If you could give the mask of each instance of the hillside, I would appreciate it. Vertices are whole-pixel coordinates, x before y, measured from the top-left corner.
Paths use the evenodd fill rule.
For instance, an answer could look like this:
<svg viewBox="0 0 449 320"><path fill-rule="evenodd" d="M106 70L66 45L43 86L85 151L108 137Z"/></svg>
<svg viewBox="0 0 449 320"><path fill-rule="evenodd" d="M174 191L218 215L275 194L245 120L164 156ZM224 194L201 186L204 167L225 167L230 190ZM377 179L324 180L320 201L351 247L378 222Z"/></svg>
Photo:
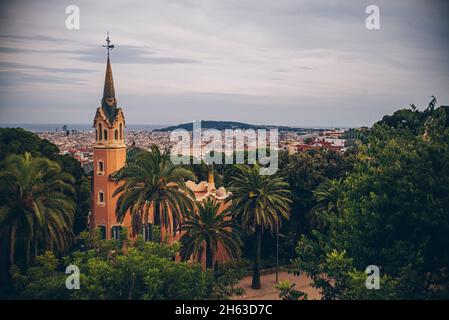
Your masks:
<svg viewBox="0 0 449 320"><path fill-rule="evenodd" d="M265 125L257 125L231 121L222 121L202 120L201 125L202 129L215 129L219 130L232 129L240 129L244 130L249 129L267 129L265 130L273 129L277 129L283 131L297 131L300 129L298 128L289 127L285 126ZM162 128L153 130L154 131L159 131L163 132L172 131L178 129L183 129L188 131L192 131L192 123L179 124L179 125Z"/></svg>

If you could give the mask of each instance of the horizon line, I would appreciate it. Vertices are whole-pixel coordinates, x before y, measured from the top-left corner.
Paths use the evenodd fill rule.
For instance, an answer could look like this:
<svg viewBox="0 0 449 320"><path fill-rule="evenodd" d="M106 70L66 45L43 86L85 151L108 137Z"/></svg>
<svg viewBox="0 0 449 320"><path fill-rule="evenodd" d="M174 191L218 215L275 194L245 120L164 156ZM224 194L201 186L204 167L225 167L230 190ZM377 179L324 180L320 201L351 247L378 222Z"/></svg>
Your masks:
<svg viewBox="0 0 449 320"><path fill-rule="evenodd" d="M264 126L283 127L295 129L311 129L318 128L316 129L325 128L341 128L348 129L352 128L369 127L373 125L304 125L266 124L255 124L246 122L225 120L200 120L203 121L228 122L239 122L245 124L257 126L257 125ZM66 123L62 122L36 123L0 123L0 128L15 126L50 126L57 125L61 126L65 125L70 126L78 125L83 126L90 126L90 123ZM172 123L164 124L152 123L148 124L142 123L129 123L125 126L131 125L132 126L159 126L162 128L181 125L190 123L194 123L193 122Z"/></svg>

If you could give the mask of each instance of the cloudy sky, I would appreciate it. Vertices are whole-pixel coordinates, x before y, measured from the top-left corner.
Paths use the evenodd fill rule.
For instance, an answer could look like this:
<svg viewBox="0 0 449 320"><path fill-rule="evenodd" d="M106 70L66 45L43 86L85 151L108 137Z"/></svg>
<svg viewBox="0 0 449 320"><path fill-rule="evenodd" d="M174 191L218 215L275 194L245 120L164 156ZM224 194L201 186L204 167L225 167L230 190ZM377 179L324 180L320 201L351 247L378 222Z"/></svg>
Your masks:
<svg viewBox="0 0 449 320"><path fill-rule="evenodd" d="M339 0L194 0L102 1L56 0L2 2L0 9L0 123L90 123L101 98L105 67L106 53L103 45L107 29L115 46L111 56L117 98L129 124L170 124L195 120L230 120L256 123L301 126L353 126L370 125L384 115L413 103L423 108L434 94L440 104L449 104L449 6L442 1L406 0ZM370 31L365 26L365 8L372 3L380 8L380 30ZM69 30L65 28L66 7L72 3L80 7L80 30Z"/></svg>

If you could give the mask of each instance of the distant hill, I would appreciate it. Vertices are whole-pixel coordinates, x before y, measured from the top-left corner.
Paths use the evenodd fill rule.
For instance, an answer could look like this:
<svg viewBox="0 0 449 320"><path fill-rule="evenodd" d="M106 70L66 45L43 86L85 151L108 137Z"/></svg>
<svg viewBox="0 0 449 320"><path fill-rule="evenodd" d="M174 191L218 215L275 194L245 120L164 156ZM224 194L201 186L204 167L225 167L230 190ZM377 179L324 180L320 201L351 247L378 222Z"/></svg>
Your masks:
<svg viewBox="0 0 449 320"><path fill-rule="evenodd" d="M298 131L303 129L284 126L266 125L256 125L238 122L228 121L216 121L206 120L201 122L201 129L215 129L219 130L232 129L243 129L241 130L252 129L256 130L259 129L267 129L265 130L273 129L277 129L280 131ZM183 129L189 131L193 131L193 125L194 124L190 123L179 124L179 125L162 128L153 130L154 131L158 131L163 132L172 131L178 129Z"/></svg>

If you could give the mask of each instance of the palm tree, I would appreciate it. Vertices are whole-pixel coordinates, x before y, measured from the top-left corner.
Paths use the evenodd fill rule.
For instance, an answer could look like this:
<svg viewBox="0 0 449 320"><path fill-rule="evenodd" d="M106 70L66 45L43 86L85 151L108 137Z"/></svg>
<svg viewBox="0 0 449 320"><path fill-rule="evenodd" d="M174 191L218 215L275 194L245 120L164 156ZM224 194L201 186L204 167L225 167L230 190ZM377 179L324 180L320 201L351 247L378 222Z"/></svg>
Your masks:
<svg viewBox="0 0 449 320"><path fill-rule="evenodd" d="M117 201L116 210L117 220L121 222L124 218L128 211L131 215L133 234L140 232L142 221L148 224L150 208L154 208L154 224L176 231L180 222L183 218L183 213L192 212L194 195L192 191L186 186L185 181L189 179L195 180L194 174L189 170L180 166L175 166L170 159L169 150L162 153L158 147L153 145L150 152L144 151L140 152L119 171L115 175L116 182L120 184L112 196L120 195Z"/></svg>
<svg viewBox="0 0 449 320"><path fill-rule="evenodd" d="M6 159L4 169L0 174L0 228L1 238L8 241L9 261L11 267L19 257L24 264L29 264L37 255L41 249L59 252L66 250L73 239L72 229L75 211L75 204L72 198L67 195L74 191L72 186L74 179L70 174L62 172L59 164L46 158L37 157L33 158L28 152L23 155L11 155ZM22 249L20 253L15 251L17 246Z"/></svg>
<svg viewBox="0 0 449 320"><path fill-rule="evenodd" d="M220 203L211 198L207 198L197 206L198 209L196 213L192 215L183 223L182 228L185 232L180 239L182 246L180 254L183 259L186 260L193 255L195 259L200 261L205 247L206 254L206 268L213 268L213 258L216 254L220 244L231 258L235 258L241 255L241 241L235 225L232 220L229 208L224 209L220 212Z"/></svg>
<svg viewBox="0 0 449 320"><path fill-rule="evenodd" d="M235 174L231 178L231 188L232 194L228 199L232 204L232 209L234 217L239 221L242 227L246 232L255 234L255 252L253 268L252 289L260 289L260 263L262 234L265 229L272 231L278 231L283 219L289 219L290 205L291 201L288 197L290 193L288 189L288 184L278 176L260 175L259 170L259 165L250 166L238 165Z"/></svg>
<svg viewBox="0 0 449 320"><path fill-rule="evenodd" d="M314 197L317 203L309 212L309 216L312 226L316 227L322 230L327 227L328 220L327 217L330 213L334 217L340 217L342 212L342 208L338 200L342 192L342 185L341 180L326 180L317 187L313 192Z"/></svg>

